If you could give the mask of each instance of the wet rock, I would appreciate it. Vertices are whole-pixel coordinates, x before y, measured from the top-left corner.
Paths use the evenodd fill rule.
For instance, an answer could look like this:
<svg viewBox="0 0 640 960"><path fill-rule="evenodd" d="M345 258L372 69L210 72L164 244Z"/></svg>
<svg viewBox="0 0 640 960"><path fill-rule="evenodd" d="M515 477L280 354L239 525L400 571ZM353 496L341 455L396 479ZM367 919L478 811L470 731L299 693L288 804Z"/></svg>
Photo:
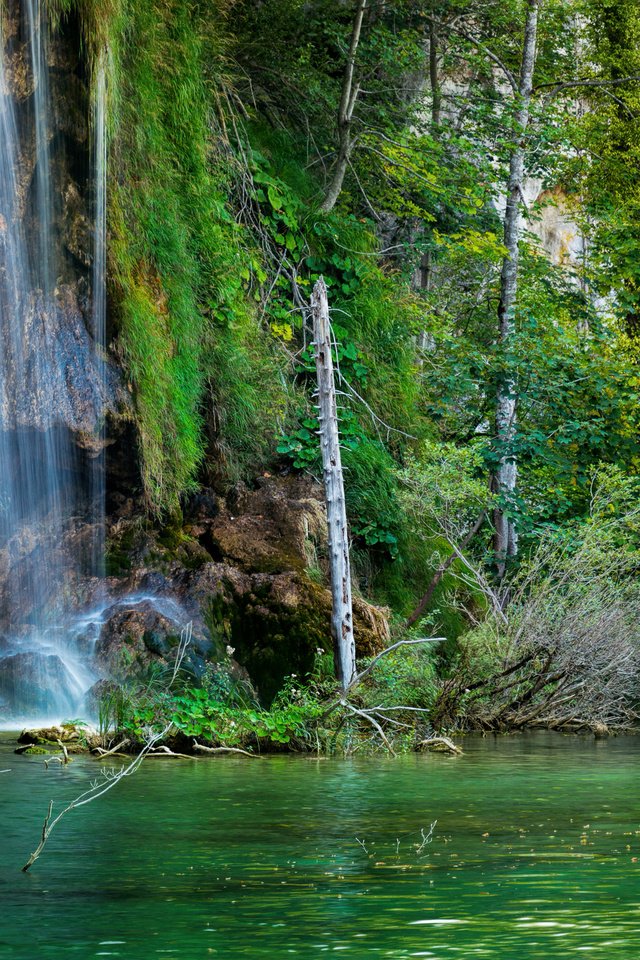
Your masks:
<svg viewBox="0 0 640 960"><path fill-rule="evenodd" d="M312 580L302 571L291 571L275 574L250 574L226 563L210 563L193 572L182 571L174 577L171 588L186 610L203 612L217 657L224 658L227 647L233 648L233 658L247 673L265 701L272 699L285 677L293 673L302 677L311 670L317 648L331 651L331 594L328 588ZM356 598L354 602L354 628L358 657L371 656L389 643L387 612Z"/></svg>
<svg viewBox="0 0 640 960"><path fill-rule="evenodd" d="M187 501L185 508L184 515L185 522L193 524L200 522L208 522L215 518L219 510L219 500L214 491L208 488L202 488L196 493L191 495Z"/></svg>
<svg viewBox="0 0 640 960"><path fill-rule="evenodd" d="M0 397L0 412L3 423L26 428L43 430L62 425L73 433L92 435L108 411L116 411L123 399L116 371L98 352L88 332L73 288L67 284L57 288L54 306L50 309L36 292L27 304L24 320L23 358L20 364L6 364L6 377Z"/></svg>
<svg viewBox="0 0 640 960"><path fill-rule="evenodd" d="M18 743L23 744L54 744L59 740L66 744L65 745L76 743L80 740L82 734L82 730L73 724L64 724L49 727L26 729L22 731L18 738Z"/></svg>
<svg viewBox="0 0 640 960"><path fill-rule="evenodd" d="M25 652L12 655L0 661L0 718L10 719L17 713L24 711L24 705L28 703L30 713L35 716L51 714L72 706L73 699L69 692L74 688L74 680L62 661L57 655L34 652Z"/></svg>
<svg viewBox="0 0 640 960"><path fill-rule="evenodd" d="M82 145L86 143L89 133L87 119L88 113L87 109L88 95L86 86L80 78L70 70L56 72L51 85L52 121L53 129L57 135L64 135L76 145Z"/></svg>
<svg viewBox="0 0 640 960"><path fill-rule="evenodd" d="M94 718L99 716L101 706L109 699L113 699L121 696L121 686L115 681L103 678L95 682L85 694L84 703L84 715ZM91 735L91 740L96 735Z"/></svg>
<svg viewBox="0 0 640 960"><path fill-rule="evenodd" d="M95 659L98 667L112 677L118 679L141 675L153 664L172 666L179 646L181 633L187 622L175 604L176 613L173 617L168 611L169 601L159 599L154 602L151 598L134 603L123 603L115 605L104 614L104 621L95 648ZM209 645L207 636L195 634L183 663L183 668L198 676L202 674L205 668L204 653Z"/></svg>
<svg viewBox="0 0 640 960"><path fill-rule="evenodd" d="M67 250L85 267L90 267L92 260L93 234L93 225L87 215L85 203L77 184L73 181L69 181L65 188L63 196L62 231L63 241Z"/></svg>
<svg viewBox="0 0 640 960"><path fill-rule="evenodd" d="M111 526L116 535L118 559L126 576L117 588L124 594L147 592L175 599L200 635L205 634L212 640L208 658L224 662L229 669L245 670L266 702L279 690L284 677L293 673L303 676L311 670L317 648L331 650L331 595L319 566L326 536L326 519L317 484L295 478L262 477L255 491L240 485L225 503L208 490L186 505L184 528L177 525L159 531L124 518ZM358 598L354 600L354 630L359 657L371 656L389 643L388 613ZM145 644L142 660L153 655ZM234 651L230 661L227 647Z"/></svg>
<svg viewBox="0 0 640 960"><path fill-rule="evenodd" d="M331 617L332 603L330 591L299 573L283 573L273 576L262 574L252 576L239 588L234 589L231 609L228 613L230 626L230 643L235 649L235 657L258 685L261 696L268 701L277 693L285 676L295 673L302 678L311 671L317 648L331 651ZM389 635L388 624L384 612L357 598L354 602L354 631L358 657L370 656L387 646Z"/></svg>

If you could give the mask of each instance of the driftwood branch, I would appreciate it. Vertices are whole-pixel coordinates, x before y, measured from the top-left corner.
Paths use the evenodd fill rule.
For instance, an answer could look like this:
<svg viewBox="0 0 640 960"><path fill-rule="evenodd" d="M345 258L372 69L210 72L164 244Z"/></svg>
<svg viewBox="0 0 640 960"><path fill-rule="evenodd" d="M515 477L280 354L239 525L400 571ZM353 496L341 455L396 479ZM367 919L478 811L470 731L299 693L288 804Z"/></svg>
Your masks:
<svg viewBox="0 0 640 960"><path fill-rule="evenodd" d="M58 756L53 756L44 759L44 764L47 771L50 763L54 763L56 762L60 764L60 765L64 765L65 763L64 759Z"/></svg>
<svg viewBox="0 0 640 960"><path fill-rule="evenodd" d="M160 745L153 749L155 750L150 751L148 755L151 759L153 757L160 758L175 758L191 760L197 759L190 755L175 752L165 745Z"/></svg>
<svg viewBox="0 0 640 960"><path fill-rule="evenodd" d="M119 751L130 743L129 739L125 738L118 744L114 747L108 750L100 747L96 747L93 752L95 754L94 759L102 760L108 757L119 753Z"/></svg>
<svg viewBox="0 0 640 960"><path fill-rule="evenodd" d="M454 755L462 755L463 753L462 749L455 744L450 738L443 736L435 736L426 739L417 744L418 748L439 750L446 751Z"/></svg>
<svg viewBox="0 0 640 960"><path fill-rule="evenodd" d="M261 759L260 755L251 753L243 749L223 746L215 747L210 747L200 744L194 739L193 746L194 750L214 754L237 754L256 759Z"/></svg>
<svg viewBox="0 0 640 960"><path fill-rule="evenodd" d="M50 801L48 811L43 823L41 839L36 849L22 868L22 872L27 872L40 855L53 830L66 814L75 809L94 801L109 791L124 778L134 773L147 755L154 747L168 732L170 724L160 732L150 738L140 752L130 764L113 775L109 775L104 771L104 780L93 784L88 789L73 800L51 821L54 801Z"/></svg>

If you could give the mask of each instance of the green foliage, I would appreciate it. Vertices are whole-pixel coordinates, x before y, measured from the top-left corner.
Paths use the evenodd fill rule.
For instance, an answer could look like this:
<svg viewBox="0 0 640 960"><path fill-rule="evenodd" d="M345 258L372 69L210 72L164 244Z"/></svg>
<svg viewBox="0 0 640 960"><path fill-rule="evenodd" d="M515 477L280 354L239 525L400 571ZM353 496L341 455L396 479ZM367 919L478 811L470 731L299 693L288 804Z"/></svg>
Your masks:
<svg viewBox="0 0 640 960"><path fill-rule="evenodd" d="M202 358L218 327L225 327L242 307L240 270L242 261L237 232L225 207L225 178L212 162L210 132L207 121L215 64L220 70L221 56L214 21L205 24L193 3L158 3L130 5L120 23L114 79L119 86L111 154L110 220L112 235L110 253L119 317L119 344L135 389L146 493L153 506L173 506L182 492L191 488L203 456L202 414L206 372Z"/></svg>
<svg viewBox="0 0 640 960"><path fill-rule="evenodd" d="M543 532L573 530L590 512L594 468L634 481L638 470L638 345L640 290L639 84L624 81L637 74L640 21L633 0L581 0L579 7L554 0L542 4L532 117L526 140L526 173L544 183L544 197L575 214L586 237L586 263L552 265L532 232L521 243L516 331L505 350L498 346L497 314L504 249L498 199L505 194L518 98L505 93L505 70L519 73L525 0L479 4L454 0L368 5L355 70L363 89L354 106L355 143L341 196L330 215L318 212L337 146L336 118L354 5L340 0L236 0L231 9L225 0L49 0L50 15L57 25L77 17L90 73L103 61L108 72L110 293L115 344L132 393L146 498L153 509L171 512L200 479L221 489L279 464L321 476L313 393L315 372L304 305L319 275L327 281L335 338L347 503L360 589L404 616L410 613L435 572L479 516L497 505L486 483L503 451L495 438L496 384L513 381L518 397L518 426L511 452L518 460L518 492L506 506L517 519L525 564ZM437 587L423 622L457 638L487 611L486 595L456 560ZM234 691L210 688L205 697L182 693L181 723L210 722L221 734L267 728L265 716L246 722L247 703L234 702ZM464 554L481 573L489 568L491 526L488 522ZM440 92L429 84L425 34L436 17ZM276 734L302 735L294 715L270 721ZM555 91L556 81L577 82L585 77L598 83L582 89L577 112L573 87ZM109 558L120 572L127 564L125 544ZM442 83L453 75L457 83L442 101Z"/></svg>

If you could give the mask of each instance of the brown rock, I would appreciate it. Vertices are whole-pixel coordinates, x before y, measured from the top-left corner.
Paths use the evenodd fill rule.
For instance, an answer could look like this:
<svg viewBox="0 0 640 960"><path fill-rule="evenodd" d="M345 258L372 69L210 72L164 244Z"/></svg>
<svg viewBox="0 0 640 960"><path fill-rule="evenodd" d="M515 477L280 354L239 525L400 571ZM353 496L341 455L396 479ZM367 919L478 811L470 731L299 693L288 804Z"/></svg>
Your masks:
<svg viewBox="0 0 640 960"><path fill-rule="evenodd" d="M303 570L315 562L317 544L323 543L326 536L326 516L317 485L294 478L262 478L256 491L238 490L229 505L222 505L218 514L208 525L208 532L202 541L212 554L249 572L273 573L288 570Z"/></svg>

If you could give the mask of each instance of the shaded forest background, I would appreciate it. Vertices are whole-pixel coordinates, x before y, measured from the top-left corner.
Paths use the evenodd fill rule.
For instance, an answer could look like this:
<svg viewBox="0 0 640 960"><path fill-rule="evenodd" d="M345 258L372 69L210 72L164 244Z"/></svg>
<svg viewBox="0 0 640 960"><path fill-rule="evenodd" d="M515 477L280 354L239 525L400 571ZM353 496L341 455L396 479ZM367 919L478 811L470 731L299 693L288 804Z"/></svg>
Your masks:
<svg viewBox="0 0 640 960"><path fill-rule="evenodd" d="M204 485L222 493L265 474L321 476L307 305L313 284L321 274L328 285L340 375L341 427L356 590L370 601L389 607L398 630L408 617L413 631L445 635L449 645L438 668L452 688L438 702L442 722L456 713L450 702L489 676L508 716L526 716L526 704L576 673L578 661L597 663L617 693L591 690L590 697L617 698L630 670L638 542L638 337L640 333L640 15L633 0L510 0L506 2L289 0L56 0L56 17L79 19L89 62L107 62L109 121L109 338L131 388L143 498L150 514L178 525L185 498ZM501 271L508 256L503 227L510 163L517 149L523 150L525 176L518 195L520 240L513 335L500 336ZM512 676L504 645L521 643L543 684L522 703L501 692L495 664ZM538 15L537 52L527 128L522 129L519 86L526 20L534 6ZM517 530L518 549L506 558L495 555L495 518L502 516ZM507 389L517 402L517 424L505 435L496 426L496 398ZM494 482L500 462L517 465L517 483L509 491Z"/></svg>

